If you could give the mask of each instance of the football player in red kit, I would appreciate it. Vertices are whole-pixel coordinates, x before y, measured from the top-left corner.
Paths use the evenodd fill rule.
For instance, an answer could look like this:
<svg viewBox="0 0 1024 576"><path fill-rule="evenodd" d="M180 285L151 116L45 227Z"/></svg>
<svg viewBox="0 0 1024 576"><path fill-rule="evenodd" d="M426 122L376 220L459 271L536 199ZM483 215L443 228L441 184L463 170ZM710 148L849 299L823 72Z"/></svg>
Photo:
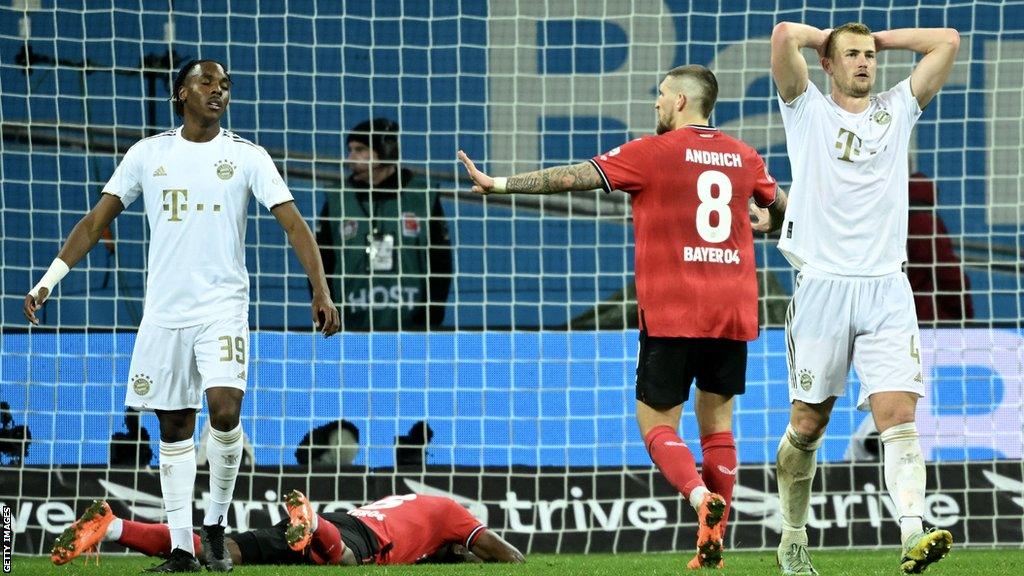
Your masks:
<svg viewBox="0 0 1024 576"><path fill-rule="evenodd" d="M279 565L290 564L355 565L368 564L395 565L422 562L522 562L526 559L517 549L487 528L451 498L415 494L393 495L344 513L316 514L307 498L300 491L294 490L284 497L289 517L274 526L226 535L226 547L235 565ZM123 546L150 556L165 557L171 553L170 531L166 524L152 524L116 518L106 501L95 501L81 517L61 534L54 545L51 558L55 564L64 564L84 553L95 552L101 541L115 541ZM206 559L199 538L194 536L198 559Z"/></svg>
<svg viewBox="0 0 1024 576"><path fill-rule="evenodd" d="M458 154L473 181L473 191L482 194L545 194L596 189L621 190L631 195L635 242L635 276L639 314L640 342L636 388L638 423L650 456L666 479L688 500L698 515L697 553L688 568L721 568L725 526L738 464L731 426L734 396L745 391L747 343L758 336L757 291L752 231L769 232L781 226L787 201L755 149L708 124L719 91L714 73L701 65L687 65L670 70L660 84L656 103L657 135L636 139L585 162L495 179L479 171L463 151ZM703 454L702 472L698 474L693 454L677 433L682 407L694 379L697 386L695 406Z"/></svg>

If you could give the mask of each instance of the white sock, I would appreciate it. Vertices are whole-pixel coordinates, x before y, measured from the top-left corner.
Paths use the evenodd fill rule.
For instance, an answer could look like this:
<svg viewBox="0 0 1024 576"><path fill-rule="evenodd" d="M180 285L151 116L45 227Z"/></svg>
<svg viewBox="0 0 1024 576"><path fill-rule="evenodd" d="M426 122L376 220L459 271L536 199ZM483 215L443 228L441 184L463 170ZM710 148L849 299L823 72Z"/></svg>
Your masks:
<svg viewBox="0 0 1024 576"><path fill-rule="evenodd" d="M782 545L787 546L792 543L807 544L806 526L812 482L817 469L816 452L824 437L810 439L798 433L789 425L779 444L776 467L780 504L783 520Z"/></svg>
<svg viewBox="0 0 1024 576"><path fill-rule="evenodd" d="M689 502L695 511L699 511L701 505L703 501L704 495L710 492L706 486L698 486L692 490L689 497Z"/></svg>
<svg viewBox="0 0 1024 576"><path fill-rule="evenodd" d="M105 541L115 541L119 540L123 532L123 520L120 518L115 518L108 526L105 533L104 538Z"/></svg>
<svg viewBox="0 0 1024 576"><path fill-rule="evenodd" d="M172 443L160 442L160 484L171 537L171 549L178 548L195 555L192 533L193 494L197 468L194 444L192 438Z"/></svg>
<svg viewBox="0 0 1024 576"><path fill-rule="evenodd" d="M232 500L233 492L239 469L243 446L241 423L231 430L223 432L211 427L207 440L206 449L209 466L210 480L209 501L207 505L204 520L204 525L213 525L220 524L226 526L226 521L228 509Z"/></svg>
<svg viewBox="0 0 1024 576"><path fill-rule="evenodd" d="M901 541L906 542L907 538L923 530L922 520L924 507L926 472L915 423L906 423L889 428L880 434L880 439L883 445L884 474L889 494L898 512L901 531Z"/></svg>

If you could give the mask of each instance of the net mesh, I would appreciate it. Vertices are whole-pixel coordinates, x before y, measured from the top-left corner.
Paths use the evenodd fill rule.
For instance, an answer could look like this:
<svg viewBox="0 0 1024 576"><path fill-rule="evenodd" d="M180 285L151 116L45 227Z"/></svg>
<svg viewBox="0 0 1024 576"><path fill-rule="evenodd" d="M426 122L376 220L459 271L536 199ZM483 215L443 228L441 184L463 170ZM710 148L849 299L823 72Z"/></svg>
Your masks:
<svg viewBox="0 0 1024 576"><path fill-rule="evenodd" d="M442 325L427 332L346 333L328 341L310 333L306 278L272 215L253 205L245 249L251 280L251 370L242 420L250 447L248 473L271 478L295 472L302 439L322 438L340 418L355 426L329 438L349 448L325 452L335 465L300 477L366 479L421 458L436 487L503 512L491 525L531 550L688 549L690 537L676 538L692 522L655 477L633 419L633 381L637 344L631 222L627 195L594 193L482 201L469 195L453 156L460 147L498 175L584 160L653 129L656 84L667 69L685 63L704 63L717 73L721 91L713 123L757 148L784 188L790 177L784 133L770 79L768 38L776 21L791 20L827 27L858 19L875 28L954 26L962 33L961 49L950 80L916 125L911 162L923 183L919 227L909 233L932 257L909 265L932 288L918 293L937 321L922 320L922 359L930 392L917 419L933 482L981 498L970 518L990 527L1021 513L1001 496L1020 488L1022 435L1021 256L1024 106L1019 85L1024 69L1024 21L1020 4L996 2L725 2L610 0L590 2L196 2L92 2L82 5L17 0L0 7L0 62L2 309L2 400L8 404L1 469L24 481L32 471L131 472L136 488L152 473L112 462L112 435L134 455L135 418L124 419L123 399L135 330L142 316L148 232L140 202L121 215L99 244L65 279L40 315L45 329L26 331L21 302L133 142L176 125L168 97L173 70L188 57L222 60L235 81L225 126L269 149L311 225L324 224L323 205L342 189L347 134L358 122L382 115L398 121L400 160L439 198L450 233L454 271ZM735 427L742 467L756 470L771 462L788 414L782 321L795 276L770 239L757 241L763 334L750 348L747 394L738 400ZM878 481L848 480L876 467L877 448L864 414L855 411L856 375L847 396L838 402L820 458L834 471L820 480L814 529L850 532L862 525L881 542L886 525L870 516L888 499ZM742 545L773 546L778 523L769 485L741 477L734 525L752 530ZM908 75L915 58L909 53L882 52L878 86L889 87ZM639 529L644 512L630 506L658 493L673 510L667 528ZM68 489L52 474L42 489L0 492L0 501L39 505ZM266 504L271 491L241 483L236 499ZM347 498L357 501L380 497L381 484L368 481ZM844 525L836 499L850 496L857 517ZM695 446L698 433L692 414L686 413L680 434ZM140 418L155 453L158 424L148 413ZM33 436L23 459L16 431L23 424ZM626 541L605 526L641 531L643 539ZM424 421L432 431L425 453L416 446ZM532 500L519 517L508 493ZM956 522L968 522L967 501L957 501ZM388 491L427 489L420 484L387 484ZM1002 542L995 528L973 543ZM809 51L813 82L825 87ZM650 487L636 490L634 478L646 478Z"/></svg>

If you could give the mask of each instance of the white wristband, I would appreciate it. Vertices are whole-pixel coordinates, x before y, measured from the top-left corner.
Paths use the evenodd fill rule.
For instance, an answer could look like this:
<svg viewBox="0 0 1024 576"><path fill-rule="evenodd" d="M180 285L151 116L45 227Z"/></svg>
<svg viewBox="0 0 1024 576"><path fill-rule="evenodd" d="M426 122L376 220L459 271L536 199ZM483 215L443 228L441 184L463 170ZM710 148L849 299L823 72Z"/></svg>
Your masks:
<svg viewBox="0 0 1024 576"><path fill-rule="evenodd" d="M42 287L48 289L48 294L52 294L53 289L60 280L68 273L70 269L67 264L59 258L55 258L47 271L41 279L28 293L34 298L38 298L39 292Z"/></svg>
<svg viewBox="0 0 1024 576"><path fill-rule="evenodd" d="M492 190L493 193L497 193L502 194L507 193L507 177L493 177L494 184Z"/></svg>

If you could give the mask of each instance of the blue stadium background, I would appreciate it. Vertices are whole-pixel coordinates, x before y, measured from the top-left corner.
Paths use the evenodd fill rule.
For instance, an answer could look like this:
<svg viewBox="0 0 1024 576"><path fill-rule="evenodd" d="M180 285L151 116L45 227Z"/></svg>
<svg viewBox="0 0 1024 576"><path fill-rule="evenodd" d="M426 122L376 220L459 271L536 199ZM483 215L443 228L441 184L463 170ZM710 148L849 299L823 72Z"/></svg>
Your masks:
<svg viewBox="0 0 1024 576"><path fill-rule="evenodd" d="M627 285L632 269L630 224L512 210L446 194L445 209L451 217L457 272L445 325L453 334L351 335L324 344L305 334L264 332L253 337L254 368L245 419L262 464L292 463L291 449L308 428L344 414L365 432L360 462L379 467L391 463L388 445L414 421L426 417L438 432L430 462L465 464L646 464L631 418L631 374L636 334L521 332L562 326ZM165 75L155 82L155 101L138 69L144 57L168 52L162 38L167 12L139 13L139 2L113 2L114 10L55 9L48 1L31 16L32 37L19 39L19 11L0 7L0 121L4 129L2 172L2 393L19 421L28 421L35 437L29 463L103 463L109 434L120 426L120 402L141 301L146 230L139 204L120 217L115 227L116 253L98 246L89 259L89 272L72 272L44 313L45 324L67 328L116 328L127 332L22 335L21 300L112 171L118 156L66 144L73 139L130 145L87 127L134 127L153 133L173 125ZM319 175L307 180L294 174L326 170L320 160L344 156L343 130L370 116L391 115L402 125L402 160L431 174L431 186L453 192L458 172L452 157L459 146L487 158L488 26L486 2L402 2L174 2L175 52L227 61L236 85L226 125L269 149L285 172L303 215L316 215L332 185ZM758 2L721 4L721 15L676 16L678 44L675 63L709 63L724 44L767 34L776 20L795 19L824 27L859 18L874 28L951 25L971 32L974 54L981 55L986 37L1024 37L1020 4L921 2L922 7L894 8L890 2L850 2ZM984 68L975 64L970 86L950 86L925 113L916 138L940 152L921 154L919 169L939 179L939 210L953 235L1017 251L1022 243L1020 227L990 227L985 216ZM306 283L274 220L263 213L250 226L247 257L254 276L252 320L255 329L308 328ZM744 398L738 428L745 461L768 461L775 455L772 440L784 427L785 371L778 331L768 331L750 360L754 393ZM538 70L599 74L622 63L629 39L625 31L589 19L538 22ZM545 119L540 128L545 163L584 159L633 137L620 122L588 116ZM1019 326L1023 298L1018 274L971 269L976 317L983 325ZM770 82L751 84L744 99L719 105L716 123L766 111L772 105ZM858 417L844 410L826 457L837 459ZM790 177L784 148L761 150L783 185ZM26 46L63 66L37 61L30 74L13 62ZM774 268L788 268L772 246L761 243L758 258ZM19 130L61 138L60 147L16 136ZM701 2L667 1L673 13L697 12ZM960 451L948 457L989 457L992 453ZM86 72L67 63L88 61L93 68ZM975 374L996 391L994 377ZM971 380L965 366L958 390Z"/></svg>

